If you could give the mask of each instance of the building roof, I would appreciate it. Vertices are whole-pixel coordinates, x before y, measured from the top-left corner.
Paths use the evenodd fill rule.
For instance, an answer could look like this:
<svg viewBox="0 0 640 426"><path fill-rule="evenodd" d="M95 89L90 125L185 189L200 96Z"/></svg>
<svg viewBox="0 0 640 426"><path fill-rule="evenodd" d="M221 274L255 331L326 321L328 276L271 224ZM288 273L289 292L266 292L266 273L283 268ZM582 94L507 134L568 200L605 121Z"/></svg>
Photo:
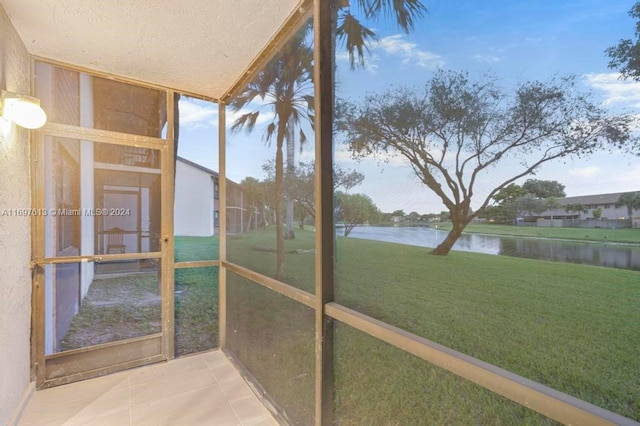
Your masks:
<svg viewBox="0 0 640 426"><path fill-rule="evenodd" d="M559 198L557 200L561 205L576 204L592 205L605 204L613 204L617 203L621 195L630 192L628 191L626 192L614 193L578 196Z"/></svg>
<svg viewBox="0 0 640 426"><path fill-rule="evenodd" d="M264 55L273 41L277 41L289 26L289 22L309 13L310 5L302 0L173 0L103 1L70 0L0 0L1 4L30 54L69 64L161 86L212 99L221 99L250 71L255 60Z"/></svg>
<svg viewBox="0 0 640 426"><path fill-rule="evenodd" d="M218 172L216 172L201 165L191 161L179 156L176 157L177 160L196 168L207 173L212 175L214 177L218 177Z"/></svg>
<svg viewBox="0 0 640 426"><path fill-rule="evenodd" d="M201 165L191 161L177 155L176 159L184 163L200 170L211 175L211 176L217 180L219 176L218 172L216 172ZM227 178L227 183L230 184L240 187L241 187L241 185Z"/></svg>

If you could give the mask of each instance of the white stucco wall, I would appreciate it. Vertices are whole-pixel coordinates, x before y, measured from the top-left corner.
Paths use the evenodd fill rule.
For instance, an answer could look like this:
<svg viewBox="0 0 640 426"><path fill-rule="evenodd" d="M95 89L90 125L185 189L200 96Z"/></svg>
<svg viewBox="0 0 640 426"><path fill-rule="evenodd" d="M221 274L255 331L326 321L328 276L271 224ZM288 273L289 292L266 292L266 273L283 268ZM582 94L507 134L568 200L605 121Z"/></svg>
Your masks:
<svg viewBox="0 0 640 426"><path fill-rule="evenodd" d="M213 223L213 202L214 196L213 181L211 174L178 160L176 164L174 218L174 234L181 236L210 236L214 234Z"/></svg>
<svg viewBox="0 0 640 426"><path fill-rule="evenodd" d="M30 218L26 216L18 217L0 215L0 424L5 425L13 415L30 383L30 349L31 275L28 266L30 258ZM0 213L6 209L29 208L30 204L28 145L28 132L0 118ZM0 88L19 93L30 93L30 61L26 49L1 6L0 7Z"/></svg>

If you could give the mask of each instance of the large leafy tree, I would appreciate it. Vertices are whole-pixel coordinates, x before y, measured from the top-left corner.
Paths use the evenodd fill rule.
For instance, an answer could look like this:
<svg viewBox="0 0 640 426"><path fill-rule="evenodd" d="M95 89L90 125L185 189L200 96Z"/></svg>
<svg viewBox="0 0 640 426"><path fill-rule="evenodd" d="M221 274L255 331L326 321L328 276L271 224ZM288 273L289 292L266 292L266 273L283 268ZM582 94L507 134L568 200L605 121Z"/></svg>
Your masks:
<svg viewBox="0 0 640 426"><path fill-rule="evenodd" d="M299 162L294 170L285 172L285 191L288 198L294 201L297 207L299 207L297 216L299 217L303 215L315 218L315 162ZM333 168L333 187L334 191L341 190L347 193L353 188L358 185L365 179L362 173L335 165ZM269 161L263 167L269 178L272 179L275 173L274 165L273 161Z"/></svg>
<svg viewBox="0 0 640 426"><path fill-rule="evenodd" d="M588 211L587 207L584 204L580 203L571 203L573 204L568 204L564 206L565 211L568 213L579 213L577 214L583 213L587 213Z"/></svg>
<svg viewBox="0 0 640 426"><path fill-rule="evenodd" d="M628 12L629 16L637 20L635 28L635 39L620 39L617 45L608 48L604 51L610 60L609 67L613 69L619 70L623 78L629 78L640 82L640 2L636 2Z"/></svg>
<svg viewBox="0 0 640 426"><path fill-rule="evenodd" d="M565 190L565 186L557 181L553 180L548 180L528 179L522 186L523 192L534 195L535 197L545 199L551 197L561 198L566 196Z"/></svg>
<svg viewBox="0 0 640 426"><path fill-rule="evenodd" d="M344 223L344 236L347 237L356 225L365 223L375 217L378 213L378 209L368 195L360 194L349 194L339 191L335 193L335 200L336 220Z"/></svg>
<svg viewBox="0 0 640 426"><path fill-rule="evenodd" d="M491 77L472 81L465 72L439 71L426 85L424 92L400 88L368 96L360 103L345 102L340 109L338 127L353 155L359 157L382 153L403 157L418 178L437 195L450 212L452 228L445 240L431 252L437 255L447 255L468 223L482 211L500 190L517 180L532 173L545 163L569 156L586 155L609 143L623 143L632 139L630 129L633 118L628 116L609 116L586 96L576 91L574 77L557 77L545 82L535 81L522 83L512 91L504 91ZM491 174L492 168L510 157L514 162L510 175L498 183ZM471 210L471 201L478 197L479 188L484 189L476 211Z"/></svg>

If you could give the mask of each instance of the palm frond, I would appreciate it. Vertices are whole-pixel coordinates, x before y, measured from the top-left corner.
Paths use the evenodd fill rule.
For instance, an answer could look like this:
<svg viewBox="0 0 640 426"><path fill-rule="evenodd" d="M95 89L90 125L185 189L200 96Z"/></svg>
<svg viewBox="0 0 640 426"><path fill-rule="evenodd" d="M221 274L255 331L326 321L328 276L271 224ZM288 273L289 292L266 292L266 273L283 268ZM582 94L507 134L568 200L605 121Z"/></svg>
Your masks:
<svg viewBox="0 0 640 426"><path fill-rule="evenodd" d="M242 115L237 119L235 121L231 128L232 132L237 132L241 129L244 128L247 133L251 133L254 128L260 113L258 110L253 112L249 112Z"/></svg>
<svg viewBox="0 0 640 426"><path fill-rule="evenodd" d="M267 127L264 138L266 142L269 142L272 138L275 133L276 129L276 124L273 122L271 122Z"/></svg>
<svg viewBox="0 0 640 426"><path fill-rule="evenodd" d="M368 44L371 40L377 40L376 36L373 31L361 24L359 20L349 12L342 12L339 24L336 31L337 38L344 43L349 55L350 65L353 70L358 66L364 67L364 51L369 51ZM358 60L356 64L356 52Z"/></svg>
<svg viewBox="0 0 640 426"><path fill-rule="evenodd" d="M368 19L374 18L381 14L395 17L398 27L407 33L414 29L416 20L422 18L427 11L427 9L420 0L358 0L358 5Z"/></svg>

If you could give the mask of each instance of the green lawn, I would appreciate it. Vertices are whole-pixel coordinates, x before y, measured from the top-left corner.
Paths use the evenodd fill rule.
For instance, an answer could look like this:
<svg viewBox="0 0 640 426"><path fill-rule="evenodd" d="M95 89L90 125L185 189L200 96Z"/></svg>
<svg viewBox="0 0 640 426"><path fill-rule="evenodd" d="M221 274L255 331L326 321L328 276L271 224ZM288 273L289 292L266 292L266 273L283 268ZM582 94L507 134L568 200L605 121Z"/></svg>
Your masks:
<svg viewBox="0 0 640 426"><path fill-rule="evenodd" d="M211 260L215 260L219 259L219 241L218 236L205 237L175 236L175 262Z"/></svg>
<svg viewBox="0 0 640 426"><path fill-rule="evenodd" d="M537 227L520 226L493 224L469 224L464 231L466 233L473 233L516 236L560 239L601 242L616 242L636 244L640 245L640 229L633 229L629 228L621 229L581 228ZM450 223L437 224L439 229L448 230L452 228Z"/></svg>
<svg viewBox="0 0 640 426"><path fill-rule="evenodd" d="M206 267L204 268L194 268L176 269L175 274L175 351L177 356L209 350L218 346L218 267ZM218 237L175 237L175 261L213 260L218 258Z"/></svg>
<svg viewBox="0 0 640 426"><path fill-rule="evenodd" d="M450 347L623 415L640 420L640 276L637 272L608 268L457 252L445 257L430 256L426 248L338 237L336 298L339 303ZM546 421L529 411L374 339L343 326L336 329L336 387L335 406L338 423L401 424L445 423L456 424L540 424ZM273 233L256 231L229 239L229 258L234 262L268 275L274 272L275 253L263 249L275 246ZM285 282L309 291L313 290L314 254L298 250L313 249L314 233L297 231L296 240L286 242ZM299 359L300 342L285 338L303 325L291 320L266 344L256 350L280 355L279 362L287 372L305 370ZM251 319L258 323L271 323L278 310L260 310ZM310 399L299 391L291 401L278 401L291 410Z"/></svg>

